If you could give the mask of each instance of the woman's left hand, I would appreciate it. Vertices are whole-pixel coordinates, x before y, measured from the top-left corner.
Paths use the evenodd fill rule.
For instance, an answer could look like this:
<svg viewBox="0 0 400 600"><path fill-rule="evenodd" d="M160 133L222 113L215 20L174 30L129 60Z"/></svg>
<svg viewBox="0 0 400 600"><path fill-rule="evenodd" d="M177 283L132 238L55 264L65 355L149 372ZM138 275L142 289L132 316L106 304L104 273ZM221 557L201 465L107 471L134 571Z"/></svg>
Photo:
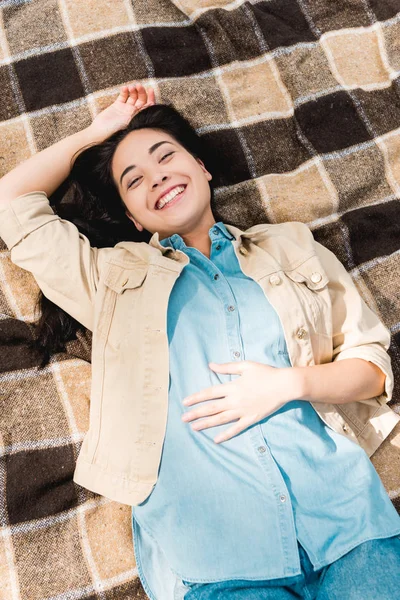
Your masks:
<svg viewBox="0 0 400 600"><path fill-rule="evenodd" d="M297 398L300 393L300 381L298 369L290 368L277 368L257 362L247 361L242 361L221 364L209 363L210 368L214 371L219 373L240 375L241 376L225 384L221 384L207 388L199 392L186 397L183 401L184 406L190 406L208 400L215 400L186 413L182 417L182 421L190 421L204 417L206 418L193 424L191 428L198 430L223 424L239 419L235 424L214 439L216 443L227 440L278 410L288 402Z"/></svg>

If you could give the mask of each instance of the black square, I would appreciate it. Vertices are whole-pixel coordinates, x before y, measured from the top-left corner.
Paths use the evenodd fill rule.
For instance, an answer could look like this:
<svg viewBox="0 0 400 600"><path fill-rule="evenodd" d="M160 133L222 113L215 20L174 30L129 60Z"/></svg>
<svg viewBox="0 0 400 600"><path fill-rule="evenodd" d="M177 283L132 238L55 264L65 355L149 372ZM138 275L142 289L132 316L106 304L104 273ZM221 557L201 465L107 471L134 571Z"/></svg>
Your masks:
<svg viewBox="0 0 400 600"><path fill-rule="evenodd" d="M390 87L377 90L365 91L361 89L354 90L353 93L359 101L364 111L366 116L370 122L376 136L382 135L400 127L400 77L396 78Z"/></svg>
<svg viewBox="0 0 400 600"><path fill-rule="evenodd" d="M373 139L357 112L352 100L344 90L335 93L320 97L316 100L308 102L299 106L295 109L295 116L303 132L319 154L338 150Z"/></svg>
<svg viewBox="0 0 400 600"><path fill-rule="evenodd" d="M297 3L292 0L274 0L266 2L259 2L251 7L252 10L267 43L271 50L281 46L287 47L302 42L306 42L315 41L317 38L311 30L306 20Z"/></svg>
<svg viewBox="0 0 400 600"><path fill-rule="evenodd" d="M79 50L85 69L86 75L92 90L94 91L118 85L124 82L130 82L143 79L148 77L148 72L143 55L135 34L132 31L123 33L91 41L80 45Z"/></svg>
<svg viewBox="0 0 400 600"><path fill-rule="evenodd" d="M71 49L68 48L31 57L15 63L15 69L27 111L32 111L41 109L47 106L69 102L84 96L84 91L77 67L75 63Z"/></svg>
<svg viewBox="0 0 400 600"><path fill-rule="evenodd" d="M18 108L11 85L10 78L10 67L6 66L0 66L0 87L1 91L0 114L0 121L4 121L15 117L19 115L19 112Z"/></svg>
<svg viewBox="0 0 400 600"><path fill-rule="evenodd" d="M301 5L304 12L312 22L315 28L318 28L321 35L326 32L346 28L371 26L371 20L367 10L366 3L359 0L347 0L344 2L336 2L333 0L302 0Z"/></svg>
<svg viewBox="0 0 400 600"><path fill-rule="evenodd" d="M249 150L251 154L257 177L267 174L274 173L284 173L295 169L313 156L310 153L299 141L297 134L295 121L291 118L284 118L265 121L242 127L242 131Z"/></svg>
<svg viewBox="0 0 400 600"><path fill-rule="evenodd" d="M189 75L211 69L211 64L209 56L199 30L193 26L185 27L152 27L144 28L141 32L146 49L154 66L155 77L177 77Z"/></svg>
<svg viewBox="0 0 400 600"><path fill-rule="evenodd" d="M208 148L208 160L205 161L207 168L213 176L212 182L214 187L230 185L250 179L251 176L244 153L237 134L234 129L225 129L201 135Z"/></svg>
<svg viewBox="0 0 400 600"><path fill-rule="evenodd" d="M253 19L249 18L243 6L231 11L220 9L209 10L200 15L196 22L198 27L202 29L207 38L208 42L212 48L213 56L217 63L221 65L237 60L248 60L259 56L262 51L260 44L254 29Z"/></svg>
<svg viewBox="0 0 400 600"><path fill-rule="evenodd" d="M31 368L37 366L39 359L37 352L30 348L29 345L32 341L32 335L31 328L23 321L11 318L3 318L0 322L0 372L4 372Z"/></svg>
<svg viewBox="0 0 400 600"><path fill-rule="evenodd" d="M312 231L315 241L319 243L331 251L345 267L348 272L354 267L352 256L348 254L347 250L348 246L346 242L345 235L346 232L339 220L318 227L318 228Z"/></svg>
<svg viewBox="0 0 400 600"><path fill-rule="evenodd" d="M384 21L389 19L396 15L400 10L400 5L399 0L369 0L369 5L372 10L380 21Z"/></svg>
<svg viewBox="0 0 400 600"><path fill-rule="evenodd" d="M75 461L72 446L65 445L58 447L18 452L5 457L7 484L6 490L8 517L10 525L30 520L46 517L74 507L78 504L75 485L73 481L73 474L75 466Z"/></svg>
<svg viewBox="0 0 400 600"><path fill-rule="evenodd" d="M349 212L342 216L342 220L347 226L349 233L354 262L358 265L378 257L388 255L399 250L399 234L400 212L400 204L398 200L394 200L389 202L367 207Z"/></svg>

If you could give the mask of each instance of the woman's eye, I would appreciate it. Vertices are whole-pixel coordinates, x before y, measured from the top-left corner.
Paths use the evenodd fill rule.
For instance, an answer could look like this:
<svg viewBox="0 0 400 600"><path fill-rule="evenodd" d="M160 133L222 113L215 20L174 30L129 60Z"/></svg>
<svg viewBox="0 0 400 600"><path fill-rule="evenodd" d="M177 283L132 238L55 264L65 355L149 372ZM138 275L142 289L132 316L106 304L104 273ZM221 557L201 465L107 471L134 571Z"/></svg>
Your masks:
<svg viewBox="0 0 400 600"><path fill-rule="evenodd" d="M127 187L128 190L139 178L135 178L132 182L131 181Z"/></svg>
<svg viewBox="0 0 400 600"><path fill-rule="evenodd" d="M165 158L174 153L174 151L172 151L168 153L161 158L161 161L165 159L163 158Z"/></svg>

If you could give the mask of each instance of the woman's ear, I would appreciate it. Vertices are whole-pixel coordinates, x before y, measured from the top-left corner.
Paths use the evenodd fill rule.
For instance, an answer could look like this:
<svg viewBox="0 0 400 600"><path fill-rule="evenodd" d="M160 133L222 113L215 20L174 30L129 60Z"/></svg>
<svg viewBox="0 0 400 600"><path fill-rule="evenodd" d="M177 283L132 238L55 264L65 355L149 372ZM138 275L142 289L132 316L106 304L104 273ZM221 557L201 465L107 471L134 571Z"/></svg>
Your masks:
<svg viewBox="0 0 400 600"><path fill-rule="evenodd" d="M202 169L206 175L209 182L212 178L212 176L206 168L202 160L198 158L196 160L198 161Z"/></svg>
<svg viewBox="0 0 400 600"><path fill-rule="evenodd" d="M127 209L125 212L125 213L128 218L133 222L135 226L140 232L144 229L142 225L137 221L134 218Z"/></svg>

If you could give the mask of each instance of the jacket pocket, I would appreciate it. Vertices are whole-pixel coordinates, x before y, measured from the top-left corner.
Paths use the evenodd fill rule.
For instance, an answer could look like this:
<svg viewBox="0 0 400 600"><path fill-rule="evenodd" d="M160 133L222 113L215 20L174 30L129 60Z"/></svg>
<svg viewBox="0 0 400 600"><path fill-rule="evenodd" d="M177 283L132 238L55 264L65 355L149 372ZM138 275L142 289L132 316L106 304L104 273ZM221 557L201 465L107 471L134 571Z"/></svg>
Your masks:
<svg viewBox="0 0 400 600"><path fill-rule="evenodd" d="M122 344L133 342L136 336L138 324L143 313L143 289L148 270L148 264L143 262L131 265L116 263L111 262L103 280L104 288L103 302L99 309L99 315L97 323L97 333L106 340L107 344L111 345L114 349L119 349Z"/></svg>
<svg viewBox="0 0 400 600"><path fill-rule="evenodd" d="M330 338L332 334L332 325L331 302L328 287L329 279L318 257L314 255L294 267L284 270L285 275L290 279L293 284L294 290L312 329L315 334Z"/></svg>

